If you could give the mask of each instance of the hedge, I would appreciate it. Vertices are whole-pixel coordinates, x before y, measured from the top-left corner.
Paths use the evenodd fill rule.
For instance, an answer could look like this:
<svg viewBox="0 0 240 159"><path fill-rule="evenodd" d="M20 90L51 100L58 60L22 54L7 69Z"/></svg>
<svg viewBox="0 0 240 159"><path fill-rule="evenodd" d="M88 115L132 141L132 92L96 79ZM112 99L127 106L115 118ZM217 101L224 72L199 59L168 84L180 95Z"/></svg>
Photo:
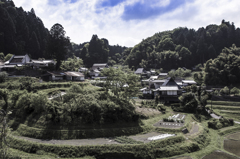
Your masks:
<svg viewBox="0 0 240 159"><path fill-rule="evenodd" d="M212 105L213 109L227 110L239 110L240 112L240 106L231 106L217 105ZM211 109L211 105L207 105L206 107Z"/></svg>
<svg viewBox="0 0 240 159"><path fill-rule="evenodd" d="M28 126L23 124L20 124L18 127L17 131L19 135L29 137L40 139L60 139L64 140L69 139L78 139L91 138L110 137L120 136L137 134L142 132L144 131L142 127L138 126L134 127L116 128L95 129L91 129L71 130L65 130L47 129L43 129L31 127Z"/></svg>
<svg viewBox="0 0 240 159"><path fill-rule="evenodd" d="M148 158L156 158L156 154L158 156L167 156L171 155L165 152L169 150L165 148L170 146L169 145L173 146L176 151L178 152L184 153L184 151L182 151L183 147L180 146L180 147L179 151L178 150L179 146L174 146L174 144L181 143L186 139L182 136L178 136L165 139L151 142L146 144L128 145L113 145L83 146L60 145L57 145L36 143L21 139L18 138L13 136L9 136L8 141L9 145L13 148L29 153L35 153L40 150L45 152L49 152L57 155L60 157L74 157L93 156L97 157L102 156L106 156L106 154L122 154L121 156L125 154L127 154L135 158L139 158L143 159ZM191 145L184 146L184 150L185 149L191 150L196 150L196 143Z"/></svg>
<svg viewBox="0 0 240 159"><path fill-rule="evenodd" d="M215 105L230 106L240 106L240 102L234 102L220 101L212 101L212 102L208 100L208 102L207 100L208 105L212 105L210 104Z"/></svg>

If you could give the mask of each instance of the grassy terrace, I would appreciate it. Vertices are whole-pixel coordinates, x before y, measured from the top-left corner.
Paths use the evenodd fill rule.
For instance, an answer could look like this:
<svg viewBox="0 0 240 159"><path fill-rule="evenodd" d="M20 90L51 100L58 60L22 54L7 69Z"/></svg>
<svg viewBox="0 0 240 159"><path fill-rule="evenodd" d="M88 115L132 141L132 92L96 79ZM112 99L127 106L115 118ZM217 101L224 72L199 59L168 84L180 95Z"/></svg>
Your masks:
<svg viewBox="0 0 240 159"><path fill-rule="evenodd" d="M165 105L166 111L160 113L151 101L143 106L141 100L137 100L135 106L142 115L138 122L127 122L121 121L113 124L109 123L102 124L80 124L76 123L62 126L61 122L55 122L48 123L46 119L50 117L45 112L29 115L25 118L10 118L9 124L13 129L8 141L11 147L8 152L13 155L18 155L24 158L35 158L39 159L52 158L73 158L82 159L115 158L119 157L144 159L147 158L153 159L158 158L177 158L181 156L186 159L191 158L195 159L206 158L211 158L211 156L228 156L235 157L239 154L229 150L229 146L224 146L225 140L229 140L230 144L232 139L238 140L237 135L229 137L229 134L240 132L240 125L235 124L234 126L226 127L218 130L208 129L208 119L203 117L201 122L197 121L193 114L183 113L186 117L184 121L184 126L179 128L174 128L156 127L155 124L162 120L177 113L173 111L171 107ZM42 143L28 139L24 139L18 136L35 138L36 139L93 139L97 139L103 137L116 142L110 145L105 144L101 145L83 145L79 146L75 145L54 144ZM68 93L73 83L69 82L37 83L31 85L31 89L37 93L49 96L59 91ZM227 118L232 118L239 121L240 103L234 102L212 102L214 112ZM176 136L161 140L147 142L137 140L138 136L150 134L166 134L164 133L176 134ZM84 83L77 83L87 94L95 93L94 96L99 96L102 92L101 88L93 86L86 82ZM0 85L1 88L8 88L9 92L14 93L17 88L21 93L21 85L17 82L13 80L8 86ZM181 133L183 128L187 128L191 133L185 134ZM215 152L220 149L221 153ZM3 99L0 104L4 104ZM238 142L233 144L238 146ZM60 108L59 113L63 112ZM113 101L108 100L108 103ZM211 108L211 105L206 106Z"/></svg>

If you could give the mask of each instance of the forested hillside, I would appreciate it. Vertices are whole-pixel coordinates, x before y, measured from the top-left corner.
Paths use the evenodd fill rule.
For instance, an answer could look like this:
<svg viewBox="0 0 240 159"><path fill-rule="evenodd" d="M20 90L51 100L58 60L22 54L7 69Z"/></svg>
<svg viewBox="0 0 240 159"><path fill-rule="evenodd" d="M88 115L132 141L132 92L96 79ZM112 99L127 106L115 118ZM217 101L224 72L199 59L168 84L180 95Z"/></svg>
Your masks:
<svg viewBox="0 0 240 159"><path fill-rule="evenodd" d="M195 73L194 76L195 81L196 81L200 84L205 83L203 84L210 85L219 85L226 86L235 85L239 83L238 79L240 78L240 56L239 58L240 52L240 47L236 47L236 45L234 44L229 48L224 48L221 52L215 59L211 59L207 61L204 68L202 72Z"/></svg>
<svg viewBox="0 0 240 159"><path fill-rule="evenodd" d="M227 22L223 19L220 25L209 25L205 28L200 28L197 30L185 28L177 28L171 31L160 32L144 40L132 48L123 47L118 45L111 46L107 39L100 39L97 35L93 35L91 41L80 44L72 43L63 54L61 60L66 59L74 55L83 59L84 65L87 67L91 67L93 63L107 63L111 65L118 64L127 64L131 68L136 68L140 67L147 68L162 68L165 70L176 69L180 67L192 68L198 64L204 64L207 60L216 58L220 54L222 49L226 47L231 47L234 43L238 48L240 45L240 29L235 27L234 23ZM17 55L29 54L33 58L56 58L56 56L48 57L52 54L49 48L51 42L50 33L43 23L40 18L35 15L34 8L29 13L20 8L15 7L14 1L0 0L0 52L3 52L5 55L9 53Z"/></svg>
<svg viewBox="0 0 240 159"><path fill-rule="evenodd" d="M15 7L14 2L5 0L0 0L0 51L6 54L9 53L18 55L22 55L28 53L33 58L44 57L47 49L47 44L49 33L49 31L45 28L43 23L40 18L35 15L34 8L29 12L24 11L21 7L19 8Z"/></svg>
<svg viewBox="0 0 240 159"><path fill-rule="evenodd" d="M238 27L236 30L234 23L230 24L230 22L226 22L223 19L221 25L209 25L205 28L199 28L196 32L194 29L182 28L177 28L171 31L167 31L158 33L144 40L133 48L127 58L125 62L130 68L134 67L136 69L137 67L152 68L162 68L167 70L176 68L181 67L185 67L190 68L200 63L203 64L208 60L212 58L216 58L224 47L229 47L233 44L236 44L236 46L240 46L240 30Z"/></svg>

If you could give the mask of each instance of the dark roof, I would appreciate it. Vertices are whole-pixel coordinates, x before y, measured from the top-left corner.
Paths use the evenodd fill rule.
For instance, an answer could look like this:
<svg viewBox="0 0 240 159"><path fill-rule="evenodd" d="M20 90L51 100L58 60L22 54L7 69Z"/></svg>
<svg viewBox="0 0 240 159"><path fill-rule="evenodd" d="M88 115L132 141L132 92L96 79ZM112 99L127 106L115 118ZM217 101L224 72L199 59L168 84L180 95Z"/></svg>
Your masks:
<svg viewBox="0 0 240 159"><path fill-rule="evenodd" d="M62 72L53 71L51 72L48 71L49 74L56 76L63 76L66 75Z"/></svg>
<svg viewBox="0 0 240 159"><path fill-rule="evenodd" d="M135 72L135 74L142 74L144 72L144 68L138 68Z"/></svg>
<svg viewBox="0 0 240 159"><path fill-rule="evenodd" d="M12 63L22 63L23 57L22 58L18 57L17 58L15 57L9 62Z"/></svg>
<svg viewBox="0 0 240 159"><path fill-rule="evenodd" d="M166 79L166 81L161 85L164 86L178 86L180 89L180 86L170 77Z"/></svg>

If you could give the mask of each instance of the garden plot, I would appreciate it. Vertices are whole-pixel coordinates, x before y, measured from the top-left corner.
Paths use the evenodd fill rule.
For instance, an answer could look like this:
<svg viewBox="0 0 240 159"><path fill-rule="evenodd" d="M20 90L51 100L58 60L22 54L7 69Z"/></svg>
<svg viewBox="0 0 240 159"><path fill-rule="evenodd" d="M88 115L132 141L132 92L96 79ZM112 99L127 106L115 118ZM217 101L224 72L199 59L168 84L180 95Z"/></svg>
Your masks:
<svg viewBox="0 0 240 159"><path fill-rule="evenodd" d="M186 115L180 114L176 114L172 116L167 117L169 118L164 118L163 120L158 122L155 124L153 125L156 127L172 128L179 128L184 126L184 120L186 117Z"/></svg>

